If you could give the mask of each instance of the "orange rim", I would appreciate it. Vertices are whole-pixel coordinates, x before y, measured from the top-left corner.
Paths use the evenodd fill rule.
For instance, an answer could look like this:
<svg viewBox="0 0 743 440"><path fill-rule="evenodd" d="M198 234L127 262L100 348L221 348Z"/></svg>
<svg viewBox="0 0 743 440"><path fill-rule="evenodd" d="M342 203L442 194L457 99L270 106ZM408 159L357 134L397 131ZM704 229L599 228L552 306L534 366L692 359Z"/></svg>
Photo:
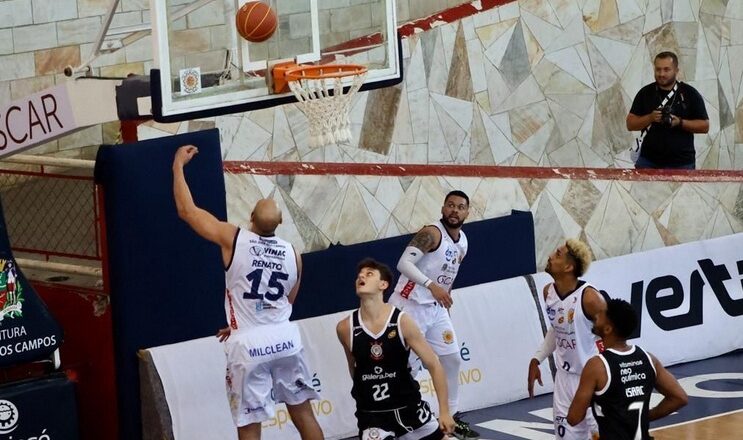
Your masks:
<svg viewBox="0 0 743 440"><path fill-rule="evenodd" d="M309 65L292 67L285 72L285 77L287 81L296 81L302 79L325 79L351 76L363 74L368 71L366 66L354 64L330 64L321 66Z"/></svg>

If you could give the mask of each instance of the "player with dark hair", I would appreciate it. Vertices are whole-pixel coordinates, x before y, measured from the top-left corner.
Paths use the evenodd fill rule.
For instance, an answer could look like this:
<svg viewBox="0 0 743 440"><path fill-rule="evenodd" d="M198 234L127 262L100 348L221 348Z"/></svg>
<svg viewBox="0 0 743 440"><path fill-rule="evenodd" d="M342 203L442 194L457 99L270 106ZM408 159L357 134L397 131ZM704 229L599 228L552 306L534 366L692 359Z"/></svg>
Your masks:
<svg viewBox="0 0 743 440"><path fill-rule="evenodd" d="M479 437L478 433L471 429L468 423L463 420L457 415L460 366L460 348L448 310L452 305L451 289L468 248L468 242L462 226L469 213L469 197L463 191L455 190L445 195L440 221L423 227L414 237L404 251L398 262L397 267L401 274L390 300L392 304L409 314L415 321L438 356L446 374L449 396L449 405L457 423L454 435L461 439L471 439ZM420 366L416 359L412 359L413 371L415 375Z"/></svg>
<svg viewBox="0 0 743 440"><path fill-rule="evenodd" d="M360 308L337 324L337 335L344 349L353 383L352 394L357 406L356 416L361 440L380 440L397 438L407 440L437 440L446 438L446 433L453 431L455 423L449 413L446 380L441 364L413 320L405 313L383 301L383 293L391 286L392 274L388 266L371 259L365 259L359 263L356 281L356 292L360 299ZM410 375L409 357L411 349L418 355L431 374L439 405L439 422L437 422L427 403L421 399L418 382Z"/></svg>
<svg viewBox="0 0 743 440"><path fill-rule="evenodd" d="M595 320L594 332L601 337L606 348L602 353L590 359L584 367L577 392L569 409L567 420L570 425L576 425L583 420L591 403L597 420L601 439L620 440L651 440L649 433L649 422L666 416L686 405L688 398L681 386L656 358L638 346L627 344L627 339L637 327L637 318L634 310L628 302L620 299L609 300L606 310L598 313ZM658 405L650 410L650 399L654 387L665 397Z"/></svg>

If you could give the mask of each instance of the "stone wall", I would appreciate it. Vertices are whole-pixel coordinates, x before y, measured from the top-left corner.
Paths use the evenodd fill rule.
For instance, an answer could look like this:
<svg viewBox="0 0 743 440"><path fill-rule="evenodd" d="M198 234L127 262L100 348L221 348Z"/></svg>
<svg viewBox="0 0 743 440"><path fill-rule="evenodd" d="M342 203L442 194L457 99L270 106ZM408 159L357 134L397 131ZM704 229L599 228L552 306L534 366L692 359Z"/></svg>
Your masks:
<svg viewBox="0 0 743 440"><path fill-rule="evenodd" d="M233 223L247 225L254 202L263 197L275 197L283 211L283 222L277 233L289 240L302 252L325 249L330 243L351 244L415 232L422 226L438 219L445 194L452 189L463 189L471 198L470 222L509 214L512 209L532 211L535 219L535 241L537 252L537 267L543 267L550 252L567 237L579 237L588 242L598 260L661 247L743 232L743 184L726 182L709 183L555 178L504 178L323 175L266 176L246 174L226 174L228 218ZM507 258L509 249L493 249L493 259ZM476 237L470 237L471 246L476 245Z"/></svg>
<svg viewBox="0 0 743 440"><path fill-rule="evenodd" d="M743 169L743 154L736 154L743 142L743 5L740 1L656 0L518 0L404 39L406 76L405 86L360 96L353 110L356 136L351 145L309 150L303 145L303 116L290 106L238 116L247 124L273 119L290 121L294 124L273 124L254 138L225 136L225 156L237 160L348 160L380 162L453 163L556 166L624 167L630 165L625 150L633 137L624 128L624 117L637 88L652 81L651 58L659 50L671 49L681 54L682 78L698 88L704 97L711 120L710 134L697 136L698 168ZM63 68L88 57L109 0L0 0L0 102L16 99L66 79L59 75ZM114 76L147 72L151 66L151 41L148 37L93 62L95 75ZM118 122L92 128L37 148L36 153L91 158L98 143L117 141ZM397 0L398 19L400 23L430 15L463 2L455 0ZM112 27L149 22L148 0L121 0ZM179 24L184 28L203 29L211 14L194 14L192 21ZM291 33L302 35L302 17L281 24ZM204 121L229 130L237 116ZM294 144L272 148L273 140L295 139ZM378 108L394 109L383 117L372 117ZM184 128L164 128L164 134ZM385 133L380 141L370 134Z"/></svg>
<svg viewBox="0 0 743 440"><path fill-rule="evenodd" d="M404 38L405 82L399 87L359 94L350 113L355 135L350 145L333 145L316 149L307 148L306 117L293 105L204 121L223 129L224 158L233 160L463 164L550 166L631 167L627 149L635 136L625 130L625 118L636 91L653 80L652 57L661 50L673 50L680 55L681 77L702 93L710 119L710 133L696 136L698 169L743 169L743 20L741 2L608 0L581 2L574 0L519 0ZM151 125L142 129L142 136L156 136L185 128Z"/></svg>

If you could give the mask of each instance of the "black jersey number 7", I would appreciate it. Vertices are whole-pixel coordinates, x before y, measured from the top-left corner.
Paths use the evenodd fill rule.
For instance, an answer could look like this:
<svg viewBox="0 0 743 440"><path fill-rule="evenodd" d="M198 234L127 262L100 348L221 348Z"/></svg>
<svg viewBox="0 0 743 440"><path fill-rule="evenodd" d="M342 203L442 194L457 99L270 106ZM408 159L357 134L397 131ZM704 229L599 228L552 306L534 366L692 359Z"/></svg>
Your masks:
<svg viewBox="0 0 743 440"><path fill-rule="evenodd" d="M247 280L250 281L250 292L244 292L243 297L245 299L254 299L261 300L265 299L270 301L274 301L280 299L284 295L285 291L284 284L281 282L288 280L289 276L285 273L276 271L272 271L268 282L268 288L266 292L260 292L262 278L264 269L258 268L246 275Z"/></svg>

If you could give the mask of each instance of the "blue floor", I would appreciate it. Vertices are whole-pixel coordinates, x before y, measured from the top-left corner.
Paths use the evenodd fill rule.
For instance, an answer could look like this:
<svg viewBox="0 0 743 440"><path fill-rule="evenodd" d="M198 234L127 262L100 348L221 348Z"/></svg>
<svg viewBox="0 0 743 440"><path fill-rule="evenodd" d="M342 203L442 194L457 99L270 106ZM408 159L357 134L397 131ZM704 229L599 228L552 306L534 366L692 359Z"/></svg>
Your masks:
<svg viewBox="0 0 743 440"><path fill-rule="evenodd" d="M743 409L743 351L740 350L723 356L670 367L669 371L684 384L683 378L690 378L702 375L725 373L723 377L710 380L702 378L694 389L685 386L689 395L689 404L678 412L652 424L651 428L666 426ZM475 430L479 431L483 440L554 440L554 431L552 427L551 414L552 395L548 394L531 399L523 400L495 407L491 407L466 413L463 418L471 424Z"/></svg>

